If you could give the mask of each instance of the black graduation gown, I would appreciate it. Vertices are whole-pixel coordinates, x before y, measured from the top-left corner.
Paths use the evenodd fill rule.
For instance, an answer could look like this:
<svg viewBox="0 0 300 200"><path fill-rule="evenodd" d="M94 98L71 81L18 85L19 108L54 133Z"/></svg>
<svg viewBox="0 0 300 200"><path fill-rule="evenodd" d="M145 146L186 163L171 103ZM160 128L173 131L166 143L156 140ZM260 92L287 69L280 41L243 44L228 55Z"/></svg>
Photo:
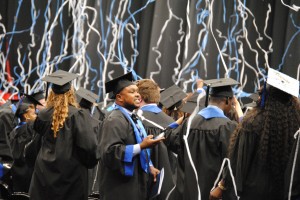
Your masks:
<svg viewBox="0 0 300 200"><path fill-rule="evenodd" d="M109 116L103 121L103 126L101 130L100 149L100 163L99 167L100 171L100 200L116 200L120 199L131 200L144 200L147 196L147 188L148 174L143 171L140 162L139 155L134 156L133 159L134 169L133 176L125 176L125 165L124 158L126 145L133 145L137 143L131 123L126 118L120 110L113 110Z"/></svg>
<svg viewBox="0 0 300 200"><path fill-rule="evenodd" d="M88 168L92 168L96 165L98 156L97 153L97 140L93 123L90 122L95 120L83 111L72 106L69 106L69 112L64 124L63 128L60 129L56 138L54 138L51 128L53 108L48 108L41 111L35 121L34 126L35 131L42 135L42 145L36 160L29 192L30 196L30 199L37 200L54 200L60 200L76 199L80 200L87 199L88 194Z"/></svg>
<svg viewBox="0 0 300 200"><path fill-rule="evenodd" d="M102 102L98 104L99 105L94 108L93 116L97 119L101 121L103 121L106 116L112 111L111 104L112 106L113 102L108 102L106 107L103 107L103 102Z"/></svg>
<svg viewBox="0 0 300 200"><path fill-rule="evenodd" d="M14 128L17 124L17 118L14 117L14 114L12 110L9 106L10 105L3 105L0 110L0 162L12 162L12 157L9 142L9 135L10 133Z"/></svg>
<svg viewBox="0 0 300 200"><path fill-rule="evenodd" d="M294 157L295 159L295 165L293 179L291 191L291 199L294 200L299 200L300 198L300 143L297 150L297 142L298 138L297 139L294 144L289 161L287 167L285 175L285 199L288 199L289 192L292 173L292 170L294 162ZM300 133L299 133L297 137L299 137L300 137ZM296 156L296 151L298 151L297 155Z"/></svg>
<svg viewBox="0 0 300 200"><path fill-rule="evenodd" d="M170 149L178 154L177 179L176 187L169 199L175 200L179 199L192 200L198 200L198 185L196 179L195 173L188 156L188 151L189 149L195 168L196 168L201 195L201 199L208 199L210 191L212 188L221 166L223 160L226 156L229 139L237 124L226 118L221 118L219 117L208 119L207 120L201 116L197 114L192 121L189 135L187 140L188 146L184 142L183 137L186 135L188 119L183 122L183 124L176 129L167 131L165 142Z"/></svg>
<svg viewBox="0 0 300 200"><path fill-rule="evenodd" d="M24 152L25 145L26 145L31 141L34 134L33 126L33 122L29 122L25 124L15 128L10 134L10 143L12 154L13 160L13 164L11 170L13 189L14 192L23 192L28 193L31 179L33 171L33 166L27 165L29 164L25 161Z"/></svg>
<svg viewBox="0 0 300 200"><path fill-rule="evenodd" d="M99 192L99 172L98 174L99 168L99 162L97 162L97 164L94 168L90 169L88 169L88 196L93 195L94 197L98 196ZM103 121L98 121L102 118L99 119L99 115L95 114L95 111L92 117L99 120L93 120L92 122L96 123L98 124L94 124L93 127L97 127L96 136L98 142L100 137L100 133L102 122ZM82 108L88 115L90 115L90 111L91 110Z"/></svg>
<svg viewBox="0 0 300 200"><path fill-rule="evenodd" d="M175 184L175 175L177 163L177 159L173 152L169 151L164 143L160 143L152 148L151 155L151 160L154 166L155 167L160 170L164 167L164 179L160 195L156 198L154 199L166 199L166 196L167 198L169 192L174 188ZM143 116L147 119L152 121L161 126L166 128L169 125L174 122L174 120L163 112L156 113L149 111L143 111ZM154 137L160 134L162 131L161 129L148 122L144 119L143 123L145 127L146 131L148 135L154 135Z"/></svg>
<svg viewBox="0 0 300 200"><path fill-rule="evenodd" d="M264 119L262 114L258 114L251 122L245 121L243 124L243 128L239 129L239 133L238 137L234 146L233 153L230 160L236 183L237 190L240 200L282 200L284 199L284 193L285 183L282 183L281 188L277 188L274 183L270 170L266 165L261 162L259 155L258 148L260 144L260 129L261 125L260 124ZM225 169L225 179L227 190L223 192L223 200L230 200L237 199L234 193L231 178L228 171ZM284 178L285 170L282 173L282 178ZM289 168L289 165L286 166Z"/></svg>

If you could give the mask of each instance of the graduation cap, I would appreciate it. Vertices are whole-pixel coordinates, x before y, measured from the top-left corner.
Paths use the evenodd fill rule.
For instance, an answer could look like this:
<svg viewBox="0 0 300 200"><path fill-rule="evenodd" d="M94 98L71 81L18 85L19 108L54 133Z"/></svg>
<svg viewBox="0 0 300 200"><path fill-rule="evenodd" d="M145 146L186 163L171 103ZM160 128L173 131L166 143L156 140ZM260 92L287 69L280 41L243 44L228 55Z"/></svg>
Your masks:
<svg viewBox="0 0 300 200"><path fill-rule="evenodd" d="M83 99L93 104L94 102L95 104L98 98L98 97L99 96L94 93L88 90L81 87L82 88L80 88L76 91L76 95L80 96L82 99L83 101Z"/></svg>
<svg viewBox="0 0 300 200"><path fill-rule="evenodd" d="M168 109L169 109L175 106L175 108L179 106L181 103L181 102L187 95L181 88L176 85L174 85L166 89L161 93L161 97L160 102L162 105Z"/></svg>
<svg viewBox="0 0 300 200"><path fill-rule="evenodd" d="M250 108L258 106L257 105L257 103L259 99L260 98L258 93L253 93L247 97L253 100L251 101L253 102L249 103L243 105L243 109L250 107Z"/></svg>
<svg viewBox="0 0 300 200"><path fill-rule="evenodd" d="M112 94L111 99L115 99L116 95L121 92L124 88L135 84L133 81L132 83L133 79L132 72L130 72L128 73L123 75L116 78L105 83L106 93L112 92Z"/></svg>
<svg viewBox="0 0 300 200"><path fill-rule="evenodd" d="M42 80L47 82L49 83L53 83L52 88L53 92L56 94L63 94L70 90L71 86L71 81L76 78L80 76L66 71L61 70L57 70L57 71L49 75L45 76ZM47 92L46 93L47 95Z"/></svg>
<svg viewBox="0 0 300 200"><path fill-rule="evenodd" d="M280 90L298 98L299 94L299 81L289 76L271 68L268 69L268 74L267 83L272 86Z"/></svg>
<svg viewBox="0 0 300 200"><path fill-rule="evenodd" d="M45 91L44 90L40 90L42 91L35 92L30 95L35 99L39 101L39 100L44 99L45 99L45 94L44 96Z"/></svg>
<svg viewBox="0 0 300 200"><path fill-rule="evenodd" d="M36 106L37 105L41 105L42 106L44 105L40 103L34 96L35 95L23 94L25 96L22 101L24 102L22 103L33 104Z"/></svg>
<svg viewBox="0 0 300 200"><path fill-rule="evenodd" d="M201 95L197 92L194 92L192 96L188 99L187 100L186 102L181 109L181 111L192 114L194 110L197 106L197 101L199 95ZM204 95L200 100L198 109L200 110L205 107L205 98Z"/></svg>
<svg viewBox="0 0 300 200"><path fill-rule="evenodd" d="M209 105L208 104L208 99L209 95L216 97L233 97L234 93L233 95L232 87L230 86L239 85L239 82L238 82L231 78L220 78L222 79L217 79L205 80L204 82L207 86L206 99L205 106Z"/></svg>
<svg viewBox="0 0 300 200"><path fill-rule="evenodd" d="M249 98L256 102L256 101L260 100L258 99L260 98L258 93L251 93L253 94L249 95Z"/></svg>

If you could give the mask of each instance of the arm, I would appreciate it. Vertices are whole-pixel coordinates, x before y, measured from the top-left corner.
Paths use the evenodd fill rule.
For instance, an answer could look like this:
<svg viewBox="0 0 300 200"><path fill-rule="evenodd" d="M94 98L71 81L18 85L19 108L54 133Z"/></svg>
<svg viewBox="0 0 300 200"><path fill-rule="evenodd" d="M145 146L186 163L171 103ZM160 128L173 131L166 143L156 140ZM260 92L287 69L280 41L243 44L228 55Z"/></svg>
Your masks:
<svg viewBox="0 0 300 200"><path fill-rule="evenodd" d="M165 138L166 138L164 142L168 149L169 149L175 153L179 154L177 153L180 151L182 144L181 145L182 140L183 130L185 130L185 123L182 123L184 124L179 126L175 129L171 129L173 128L168 127L165 132ZM178 122L181 123L183 122Z"/></svg>
<svg viewBox="0 0 300 200"><path fill-rule="evenodd" d="M99 123L99 121L93 118L87 113L82 110L80 110L80 111L72 116L72 120L71 121L72 125L69 127L73 127L73 131L75 135L75 142L76 152L79 158L80 162L88 168L92 168L93 167L97 164L99 156L99 154L97 151L97 134Z"/></svg>

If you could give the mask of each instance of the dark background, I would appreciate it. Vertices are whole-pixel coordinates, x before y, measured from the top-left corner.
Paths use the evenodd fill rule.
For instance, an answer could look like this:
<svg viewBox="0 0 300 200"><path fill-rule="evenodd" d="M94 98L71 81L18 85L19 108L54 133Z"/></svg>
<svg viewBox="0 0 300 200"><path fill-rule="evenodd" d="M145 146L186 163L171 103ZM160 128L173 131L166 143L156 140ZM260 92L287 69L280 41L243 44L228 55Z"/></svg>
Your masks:
<svg viewBox="0 0 300 200"><path fill-rule="evenodd" d="M239 91L240 96L253 92L259 87L268 66L279 70L295 78L299 76L298 70L300 62L300 12L284 6L280 0L260 0L252 1L216 0L212 1L190 0L158 0L154 1L138 0L121 1L117 0L88 0L85 6L82 1L70 1L59 11L65 1L61 0L0 0L0 13L2 18L0 22L5 28L0 26L1 68L1 90L16 90L8 83L7 64L9 62L13 85L20 89L24 88L29 92L44 86L40 78L58 68L79 73L83 76L77 81L76 87L82 86L97 93L103 98L103 82L120 75L129 70L134 70L137 78L153 78L163 89L175 83L181 86L186 91L192 91L196 78L208 79L229 76L241 82L242 86ZM283 0L289 6L300 6L299 0ZM225 66L221 60L220 51L224 59ZM95 20L91 30L89 25ZM51 25L55 28L49 32Z"/></svg>

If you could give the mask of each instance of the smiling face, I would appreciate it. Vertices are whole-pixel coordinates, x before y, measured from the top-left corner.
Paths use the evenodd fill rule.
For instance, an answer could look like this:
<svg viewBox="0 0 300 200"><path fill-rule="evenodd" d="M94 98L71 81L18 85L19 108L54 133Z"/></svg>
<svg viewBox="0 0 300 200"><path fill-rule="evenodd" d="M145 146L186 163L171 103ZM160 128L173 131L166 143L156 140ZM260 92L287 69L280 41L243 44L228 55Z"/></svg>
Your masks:
<svg viewBox="0 0 300 200"><path fill-rule="evenodd" d="M132 111L137 108L139 108L140 104L140 98L141 98L139 93L138 92L138 87L135 85L131 85L122 89L120 93L116 95L116 103L121 106L131 111Z"/></svg>

